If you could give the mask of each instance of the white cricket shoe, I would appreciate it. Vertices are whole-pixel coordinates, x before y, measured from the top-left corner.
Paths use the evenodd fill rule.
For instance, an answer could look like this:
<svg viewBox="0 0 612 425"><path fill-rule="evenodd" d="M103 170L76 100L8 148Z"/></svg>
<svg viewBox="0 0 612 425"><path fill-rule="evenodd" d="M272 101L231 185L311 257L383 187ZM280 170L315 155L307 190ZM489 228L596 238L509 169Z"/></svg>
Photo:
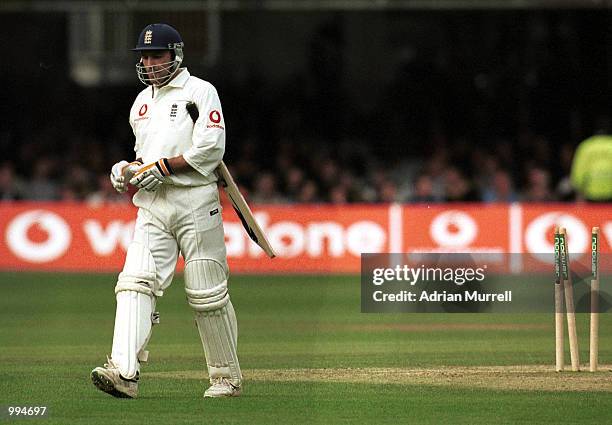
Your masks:
<svg viewBox="0 0 612 425"><path fill-rule="evenodd" d="M212 385L205 391L204 396L205 398L212 397L216 398L219 397L236 397L240 395L241 391L241 387L233 385L227 378L224 377L220 378L215 378L211 379Z"/></svg>
<svg viewBox="0 0 612 425"><path fill-rule="evenodd" d="M118 398L136 398L138 391L138 373L134 379L127 379L121 376L120 372L117 366L113 363L111 359L107 357L107 363L102 367L96 367L91 373L91 378L93 383L98 389Z"/></svg>

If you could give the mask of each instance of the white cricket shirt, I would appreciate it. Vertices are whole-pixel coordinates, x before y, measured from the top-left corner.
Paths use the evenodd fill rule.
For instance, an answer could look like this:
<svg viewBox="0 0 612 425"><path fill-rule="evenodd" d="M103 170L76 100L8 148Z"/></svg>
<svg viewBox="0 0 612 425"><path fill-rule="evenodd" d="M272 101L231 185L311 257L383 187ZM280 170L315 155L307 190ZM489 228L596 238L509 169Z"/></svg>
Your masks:
<svg viewBox="0 0 612 425"><path fill-rule="evenodd" d="M225 125L220 101L216 89L208 82L190 75L186 68L182 68L176 76L166 85L160 88L149 86L139 93L131 109L129 121L134 133L136 158L141 158L145 165L165 157L168 158L183 155L187 163L194 167L193 171L181 172L166 178L166 183L181 186L199 186L215 182L217 178L214 171L223 157L225 146ZM194 102L197 106L200 116L194 124L186 108L187 102Z"/></svg>

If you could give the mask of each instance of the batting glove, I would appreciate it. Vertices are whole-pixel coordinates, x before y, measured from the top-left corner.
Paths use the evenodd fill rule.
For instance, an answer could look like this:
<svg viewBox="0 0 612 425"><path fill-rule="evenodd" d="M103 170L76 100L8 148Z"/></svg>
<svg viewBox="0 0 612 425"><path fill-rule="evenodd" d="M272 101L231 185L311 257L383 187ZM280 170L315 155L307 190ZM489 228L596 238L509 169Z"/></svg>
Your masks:
<svg viewBox="0 0 612 425"><path fill-rule="evenodd" d="M113 165L110 175L110 179L113 186L118 192L122 193L126 192L128 188L126 181L130 179L136 171L143 164L137 161L129 163L123 160Z"/></svg>
<svg viewBox="0 0 612 425"><path fill-rule="evenodd" d="M130 181L130 184L134 185L141 189L148 191L155 191L160 184L164 183L166 177L174 173L170 166L167 158L163 158L155 162L145 165L139 168Z"/></svg>

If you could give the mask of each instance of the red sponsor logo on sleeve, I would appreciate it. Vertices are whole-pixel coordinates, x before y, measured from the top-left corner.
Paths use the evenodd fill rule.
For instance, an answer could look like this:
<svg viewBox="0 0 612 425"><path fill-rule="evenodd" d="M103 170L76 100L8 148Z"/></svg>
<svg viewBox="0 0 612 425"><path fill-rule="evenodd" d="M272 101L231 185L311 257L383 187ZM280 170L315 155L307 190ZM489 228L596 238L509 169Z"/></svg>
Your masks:
<svg viewBox="0 0 612 425"><path fill-rule="evenodd" d="M221 113L217 110L212 110L209 114L209 120L213 123L207 125L207 128L215 128L224 129L224 127L218 123L222 122L221 121Z"/></svg>
<svg viewBox="0 0 612 425"><path fill-rule="evenodd" d="M221 116L220 112L216 110L212 110L209 115L209 119L214 123L218 124L221 120Z"/></svg>

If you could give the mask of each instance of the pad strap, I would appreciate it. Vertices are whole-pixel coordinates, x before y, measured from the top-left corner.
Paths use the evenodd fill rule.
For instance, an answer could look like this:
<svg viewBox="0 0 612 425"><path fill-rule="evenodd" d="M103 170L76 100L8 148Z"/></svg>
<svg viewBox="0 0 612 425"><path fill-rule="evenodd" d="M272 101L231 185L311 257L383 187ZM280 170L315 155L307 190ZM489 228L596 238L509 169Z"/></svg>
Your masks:
<svg viewBox="0 0 612 425"><path fill-rule="evenodd" d="M194 310L202 312L217 310L225 306L229 300L227 285L227 280L224 280L222 283L210 289L193 289L187 288L185 289L187 294L189 304Z"/></svg>
<svg viewBox="0 0 612 425"><path fill-rule="evenodd" d="M145 281L141 280L135 279L131 276L126 277L122 272L119 276L118 282L115 287L115 292L116 294L123 291L133 291L144 294L150 296L155 295L153 290L149 287L149 283Z"/></svg>

